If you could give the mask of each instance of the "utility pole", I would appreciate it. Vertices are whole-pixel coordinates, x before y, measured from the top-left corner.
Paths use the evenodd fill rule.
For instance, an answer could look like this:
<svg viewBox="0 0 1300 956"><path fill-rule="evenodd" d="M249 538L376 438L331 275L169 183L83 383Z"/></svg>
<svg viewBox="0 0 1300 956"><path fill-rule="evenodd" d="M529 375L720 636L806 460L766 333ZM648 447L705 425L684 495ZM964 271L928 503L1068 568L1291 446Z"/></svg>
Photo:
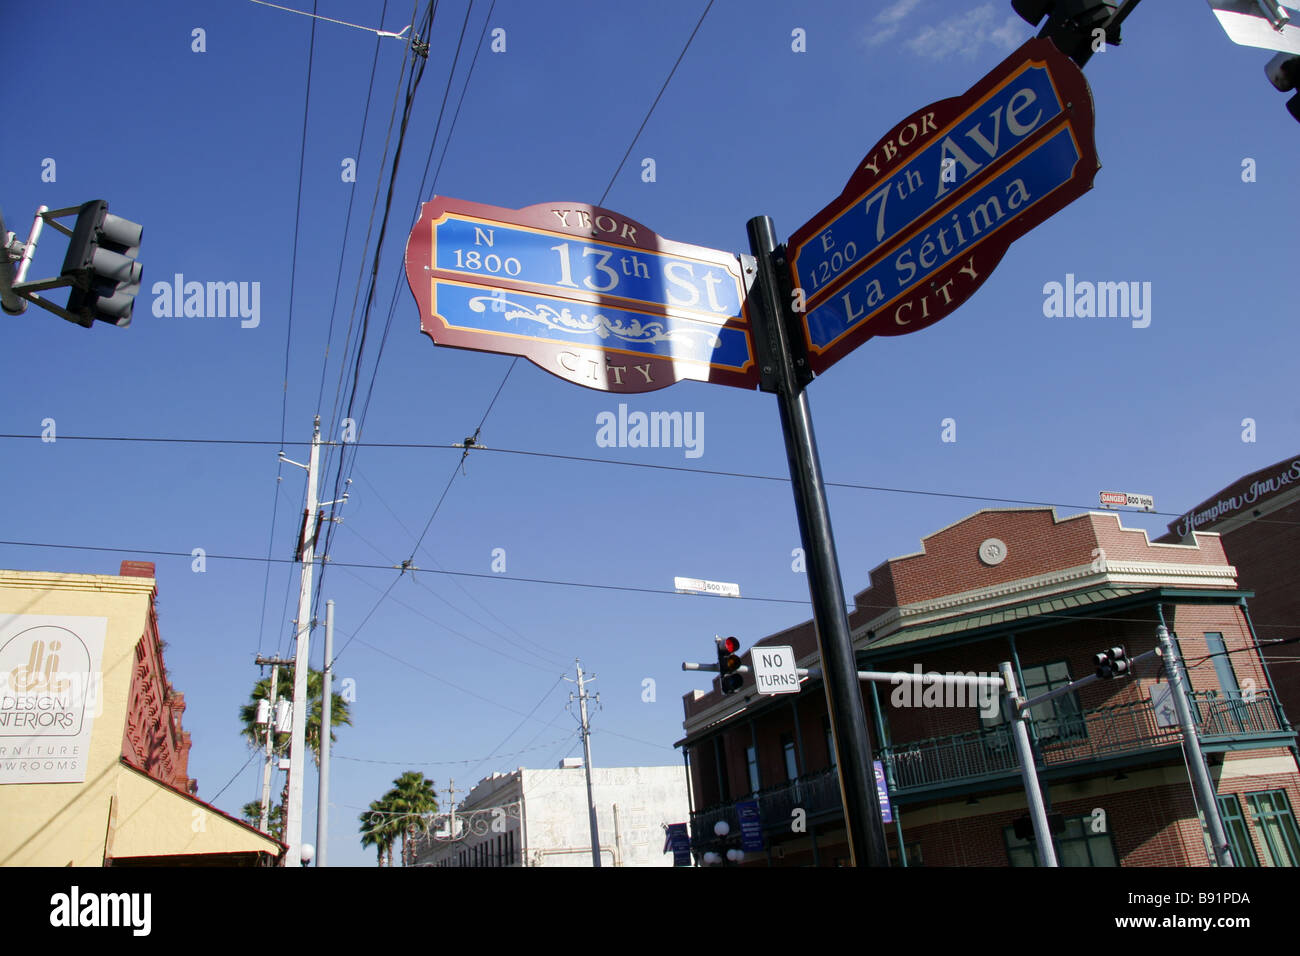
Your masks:
<svg viewBox="0 0 1300 956"><path fill-rule="evenodd" d="M316 859L315 866L322 867L327 864L326 843L327 839L330 742L332 721L332 666L334 601L326 601L326 623L324 656L321 734L321 758L319 778Z"/></svg>
<svg viewBox="0 0 1300 956"><path fill-rule="evenodd" d="M260 666L270 665L272 669L267 727L259 829L268 834L270 791L274 751L273 742L276 729L275 715L278 692L278 670L280 665L292 665L292 661L279 658L265 658L259 655L254 662Z"/></svg>
<svg viewBox="0 0 1300 956"><path fill-rule="evenodd" d="M311 625L312 578L318 510L317 489L320 437L319 416L315 416L309 464L303 465L279 455L285 462L305 468L308 473L305 514L299 545L302 567L297 619L295 623L297 644L295 656L293 708L290 750L289 791L285 831L283 838L288 847L284 866L294 868L301 866L303 784L306 744L305 735L308 701L309 644Z"/></svg>
<svg viewBox="0 0 1300 956"><path fill-rule="evenodd" d="M1034 832L1039 863L1043 867L1057 867L1058 863L1037 772L1036 764L1027 728L1030 712L1024 705L1025 699L1018 689L1011 662L1001 662L999 668L1010 705L1010 711L1007 715L1018 755L1030 817Z"/></svg>
<svg viewBox="0 0 1300 956"><path fill-rule="evenodd" d="M581 728L584 751L584 763L589 811L589 819L593 866L600 869L601 865L598 825L593 790L589 723L587 706L588 696L584 685L593 679L585 678L579 660L575 660L577 673L578 699L580 704ZM576 697L571 693L569 697L571 703ZM594 699L599 702L598 693Z"/></svg>
<svg viewBox="0 0 1300 956"><path fill-rule="evenodd" d="M449 778L449 784L446 791L449 799L450 814L448 826L449 838L455 840L458 836L456 828L455 809L456 809L455 794L462 791L457 790L454 786L454 778Z"/></svg>
<svg viewBox="0 0 1300 956"><path fill-rule="evenodd" d="M1196 727L1190 709L1182 664L1167 627L1162 623L1156 628L1168 675L1173 686L1173 699L1181 727L1186 758L1195 793L1202 807L1210 833L1217 865L1225 867L1235 866L1230 847L1218 808L1217 796L1207 770Z"/></svg>

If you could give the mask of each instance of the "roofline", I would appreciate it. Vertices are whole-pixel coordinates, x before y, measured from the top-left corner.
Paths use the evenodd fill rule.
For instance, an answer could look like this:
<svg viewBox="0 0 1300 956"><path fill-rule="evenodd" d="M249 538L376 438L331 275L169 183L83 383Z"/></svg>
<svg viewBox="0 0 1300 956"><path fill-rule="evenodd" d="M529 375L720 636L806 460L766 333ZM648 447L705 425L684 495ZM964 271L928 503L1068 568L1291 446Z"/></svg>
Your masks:
<svg viewBox="0 0 1300 956"><path fill-rule="evenodd" d="M1141 532L1148 547L1164 547L1200 549L1199 541L1193 544L1152 541L1148 529L1123 526L1121 519L1123 512L1106 510L1088 510L1064 517L1060 517L1056 506L1030 506L1022 507L984 508L971 513L922 537L920 550L886 559L868 571L869 585L854 594L856 608L856 598L873 588L875 573L894 562L927 555L926 543L933 538L983 514L1000 513L1051 512L1054 526L1090 516L1114 518L1118 531ZM1193 531L1193 538L1198 535L1220 537L1218 532Z"/></svg>
<svg viewBox="0 0 1300 956"><path fill-rule="evenodd" d="M288 845L242 820L198 798L192 794L153 776L142 768L132 763L123 755L118 758L121 765L140 774L152 782L188 800L260 837L264 838L280 847L280 855L288 851ZM262 852L260 851L231 851L235 852Z"/></svg>

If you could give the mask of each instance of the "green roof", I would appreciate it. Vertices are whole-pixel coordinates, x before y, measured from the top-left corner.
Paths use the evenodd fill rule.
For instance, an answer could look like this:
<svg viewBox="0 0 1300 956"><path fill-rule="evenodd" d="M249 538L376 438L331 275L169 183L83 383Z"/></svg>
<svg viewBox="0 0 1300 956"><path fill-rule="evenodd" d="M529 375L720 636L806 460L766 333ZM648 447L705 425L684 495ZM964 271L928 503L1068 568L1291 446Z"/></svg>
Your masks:
<svg viewBox="0 0 1300 956"><path fill-rule="evenodd" d="M872 654L879 650L941 637L951 637L968 632L976 632L1033 617L1062 615L1079 616L1091 606L1153 590L1149 587L1119 587L1103 586L1006 607L947 618L939 621L905 627L885 638L868 643L864 650Z"/></svg>

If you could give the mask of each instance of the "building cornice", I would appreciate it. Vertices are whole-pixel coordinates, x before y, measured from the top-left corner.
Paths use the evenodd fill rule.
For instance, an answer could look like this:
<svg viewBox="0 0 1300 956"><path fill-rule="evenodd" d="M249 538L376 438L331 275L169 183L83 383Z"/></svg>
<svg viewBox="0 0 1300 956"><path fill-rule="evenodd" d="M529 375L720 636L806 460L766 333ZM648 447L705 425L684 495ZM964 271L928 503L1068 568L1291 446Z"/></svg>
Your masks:
<svg viewBox="0 0 1300 956"><path fill-rule="evenodd" d="M951 617L970 614L1098 586L1133 587L1199 587L1212 586L1235 587L1236 568L1230 565L1193 565L1147 562L1100 561L957 593L890 609L852 630L853 641L865 644L869 632L875 641L905 628L932 623Z"/></svg>
<svg viewBox="0 0 1300 956"><path fill-rule="evenodd" d="M0 587L24 590L81 591L104 593L149 594L156 590L156 578L51 572L36 572L9 570L0 570Z"/></svg>

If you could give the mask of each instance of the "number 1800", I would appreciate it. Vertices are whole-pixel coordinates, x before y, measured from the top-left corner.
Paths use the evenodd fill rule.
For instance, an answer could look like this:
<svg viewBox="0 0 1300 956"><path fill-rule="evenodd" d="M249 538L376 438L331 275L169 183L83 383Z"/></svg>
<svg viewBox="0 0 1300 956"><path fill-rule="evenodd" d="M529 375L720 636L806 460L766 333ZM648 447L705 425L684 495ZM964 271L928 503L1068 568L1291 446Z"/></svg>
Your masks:
<svg viewBox="0 0 1300 956"><path fill-rule="evenodd" d="M460 249L453 250L456 261L456 268L464 270L482 271L494 274L504 273L509 276L518 276L521 271L521 263L516 257L507 257L503 258L494 253L483 255L476 251L465 252Z"/></svg>

